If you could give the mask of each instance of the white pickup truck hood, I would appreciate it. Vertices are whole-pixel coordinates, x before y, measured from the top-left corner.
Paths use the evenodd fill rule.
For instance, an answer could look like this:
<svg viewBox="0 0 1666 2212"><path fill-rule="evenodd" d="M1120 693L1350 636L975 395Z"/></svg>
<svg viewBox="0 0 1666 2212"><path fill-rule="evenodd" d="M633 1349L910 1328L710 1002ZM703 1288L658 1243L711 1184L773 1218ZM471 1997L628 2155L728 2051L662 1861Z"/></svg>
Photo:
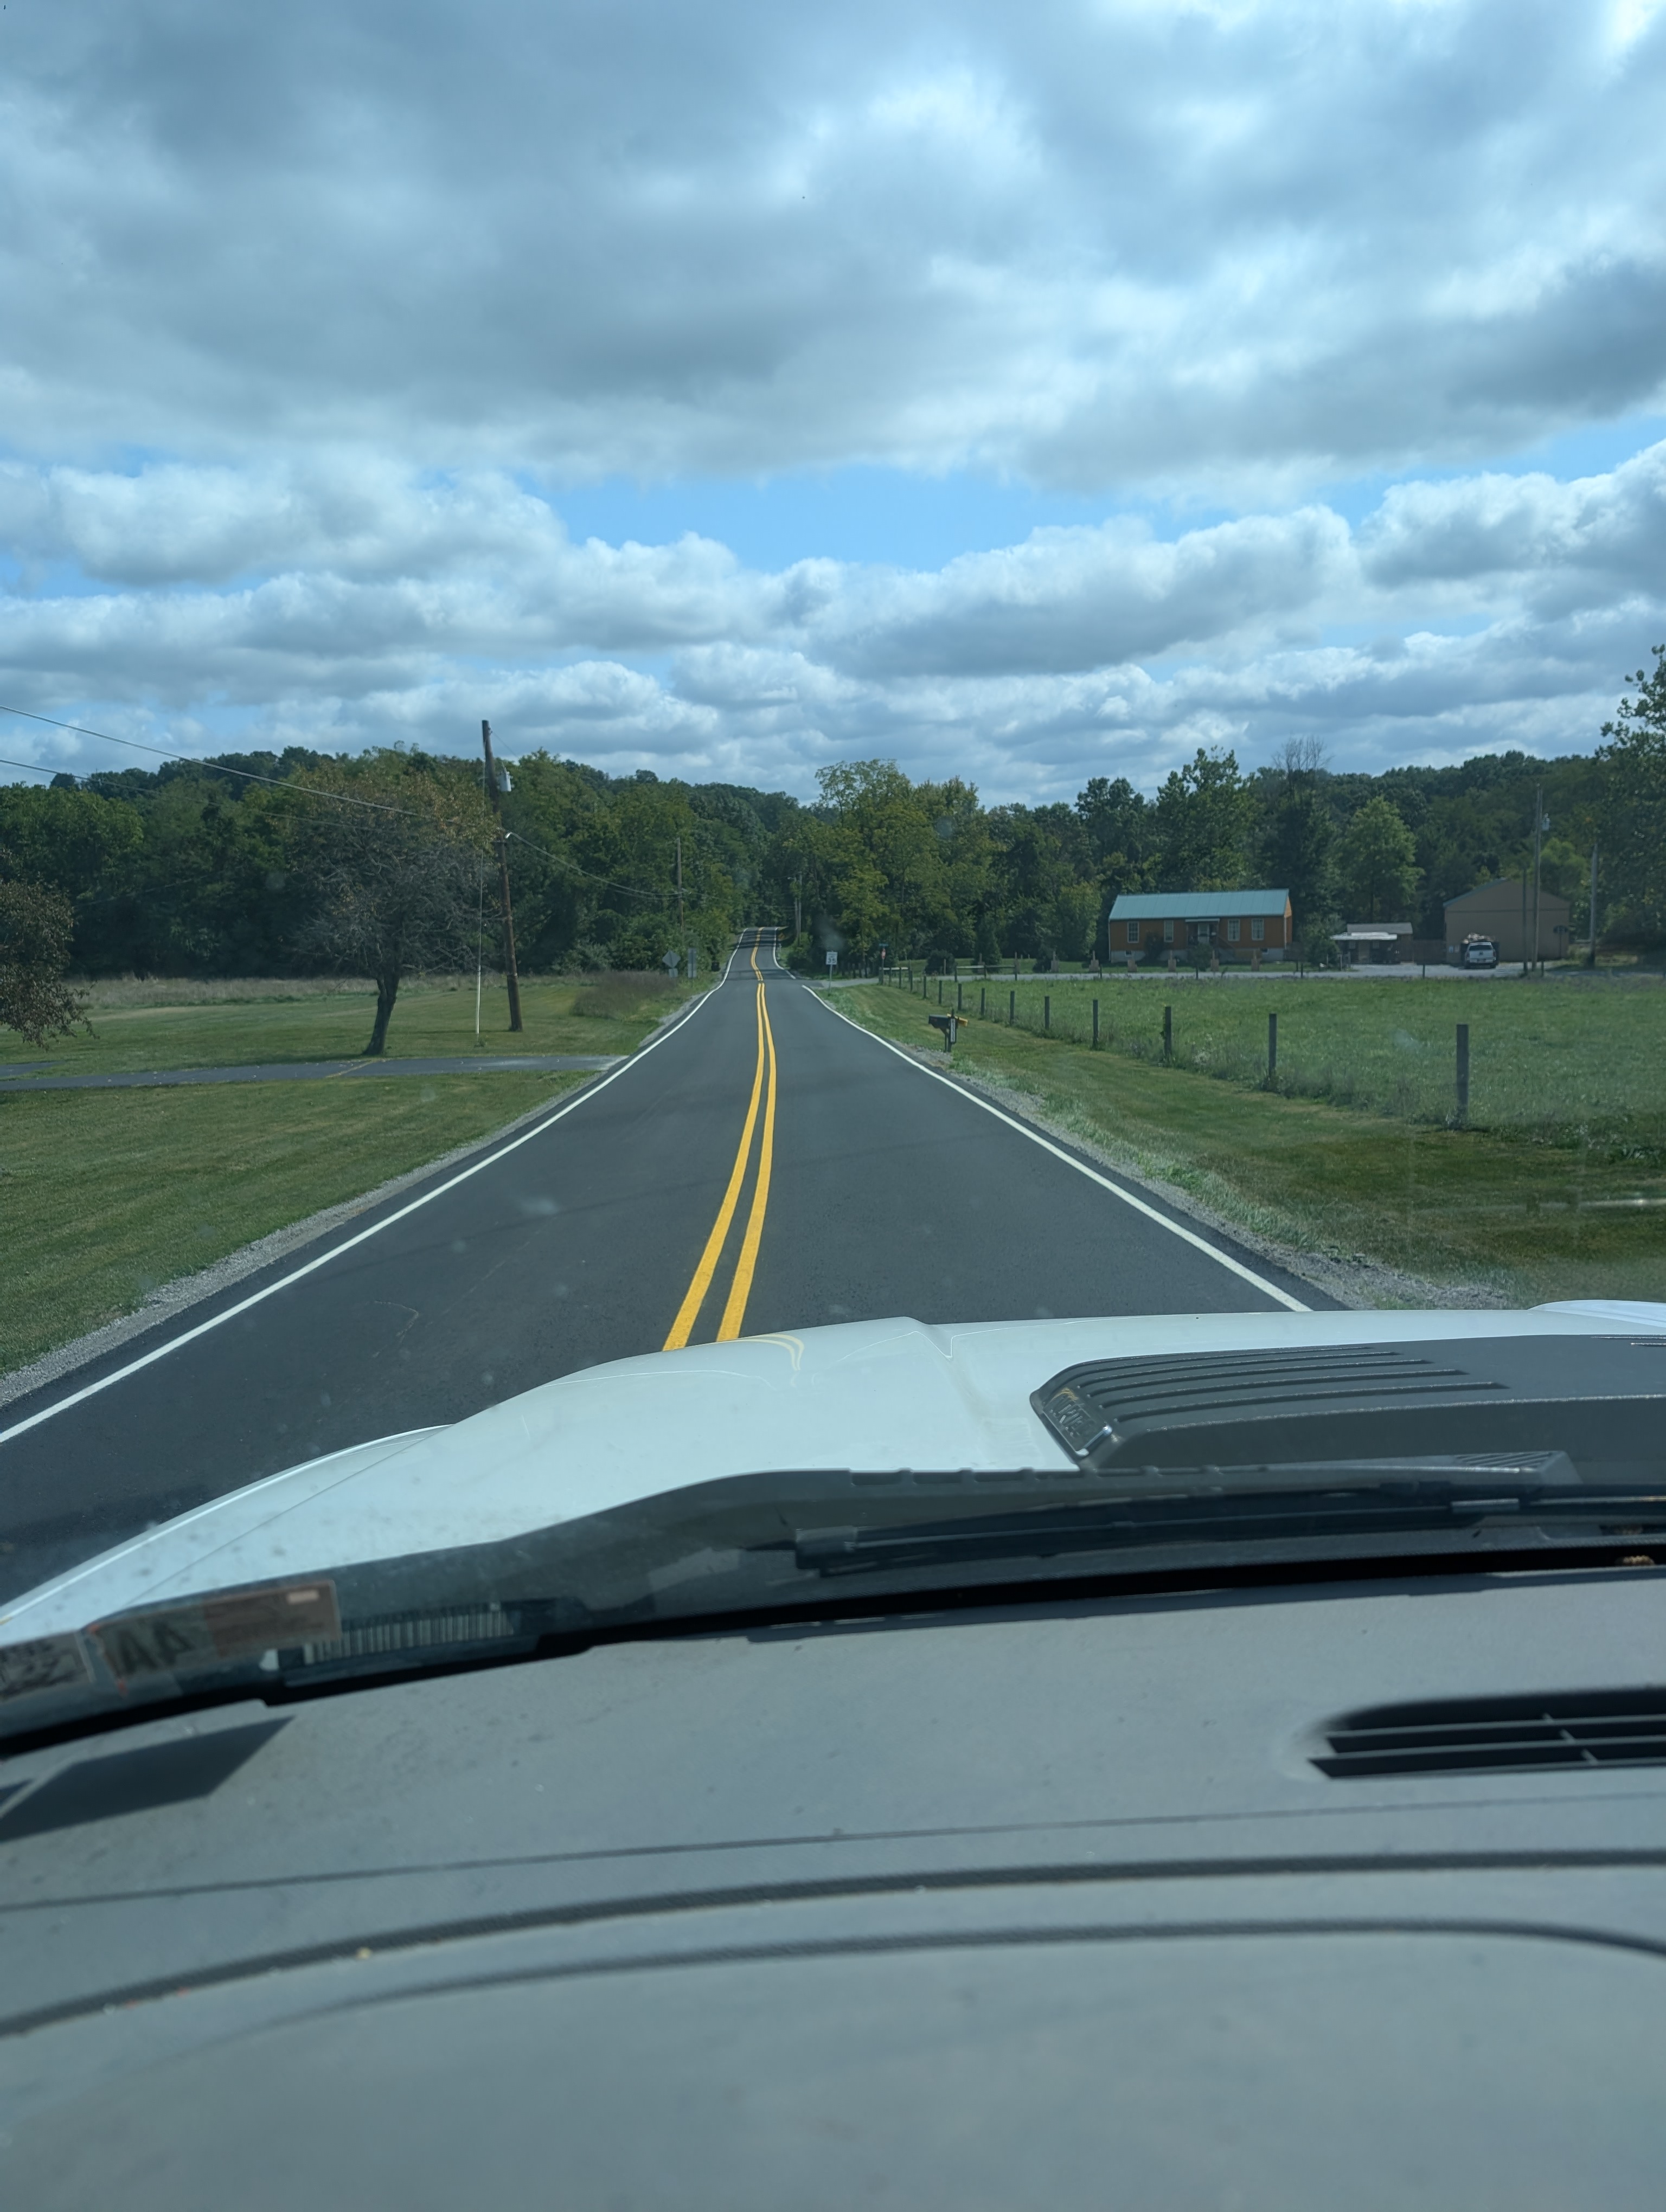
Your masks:
<svg viewBox="0 0 1666 2212"><path fill-rule="evenodd" d="M0 1613L0 1643L76 1630L112 1613L237 1585L513 1536L699 1481L775 1470L1061 1468L1071 1463L1031 1409L1029 1395L1064 1367L1091 1358L1244 1349L1666 1330L1666 1305L1586 1303L1513 1312L1332 1313L1169 1316L929 1327L904 1317L772 1335L610 1363L545 1384L453 1425L378 1439L264 1479L159 1527L9 1602Z"/></svg>

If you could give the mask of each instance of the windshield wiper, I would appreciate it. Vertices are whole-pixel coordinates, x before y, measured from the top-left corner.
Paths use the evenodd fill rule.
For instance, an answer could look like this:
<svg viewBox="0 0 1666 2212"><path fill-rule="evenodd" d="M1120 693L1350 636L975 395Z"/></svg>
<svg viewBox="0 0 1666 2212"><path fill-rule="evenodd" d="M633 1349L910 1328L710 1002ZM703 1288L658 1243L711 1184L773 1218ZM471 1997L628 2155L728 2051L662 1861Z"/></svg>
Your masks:
<svg viewBox="0 0 1666 2212"><path fill-rule="evenodd" d="M1490 1523L1505 1523L1504 1542L1522 1528L1632 1532L1666 1528L1666 1488L1601 1487L1581 1482L1562 1453L1542 1455L1556 1476L1520 1465L1488 1471L1471 1459L1164 1470L1162 1486L1145 1494L885 1525L804 1528L796 1532L793 1554L800 1569L822 1576L902 1571L976 1563L1208 1545L1211 1548L1423 1534L1483 1532Z"/></svg>
<svg viewBox="0 0 1666 2212"><path fill-rule="evenodd" d="M939 1470L785 1470L675 1486L605 1510L502 1540L330 1568L325 1574L167 1601L58 1633L0 1646L0 1740L141 1718L170 1705L252 1696L269 1701L439 1668L471 1667L581 1646L596 1636L806 1608L867 1584L879 1598L1073 1576L1213 1572L1229 1564L1325 1563L1544 1544L1578 1550L1666 1530L1666 1470L1659 1462L1578 1468L1560 1450L1465 1456L1119 1470L1113 1477L1067 1468Z"/></svg>

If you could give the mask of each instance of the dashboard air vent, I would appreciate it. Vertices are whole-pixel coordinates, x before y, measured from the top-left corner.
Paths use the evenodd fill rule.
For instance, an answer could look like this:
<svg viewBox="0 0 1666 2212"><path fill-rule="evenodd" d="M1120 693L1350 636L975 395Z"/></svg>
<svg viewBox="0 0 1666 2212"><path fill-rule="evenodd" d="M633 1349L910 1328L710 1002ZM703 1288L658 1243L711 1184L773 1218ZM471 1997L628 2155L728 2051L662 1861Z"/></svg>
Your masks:
<svg viewBox="0 0 1666 2212"><path fill-rule="evenodd" d="M1377 1708L1352 1715L1326 1729L1329 1753L1315 1757L1314 1765L1333 1778L1570 1767L1666 1764L1666 1687L1428 1703Z"/></svg>

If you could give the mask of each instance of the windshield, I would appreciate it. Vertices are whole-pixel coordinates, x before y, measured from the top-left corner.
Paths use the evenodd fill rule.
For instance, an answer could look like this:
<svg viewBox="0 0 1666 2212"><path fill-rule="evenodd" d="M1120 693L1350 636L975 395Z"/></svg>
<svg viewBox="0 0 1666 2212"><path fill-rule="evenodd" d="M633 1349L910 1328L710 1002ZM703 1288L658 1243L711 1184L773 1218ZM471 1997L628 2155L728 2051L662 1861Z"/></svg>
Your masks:
<svg viewBox="0 0 1666 2212"><path fill-rule="evenodd" d="M1508 129L1499 122L1495 26L1459 8L1440 40L1387 0L1319 29L1287 7L800 17L538 18L488 0L468 28L304 6L223 29L95 5L75 19L7 15L22 311L8 319L0 826L0 1705L458 1655L665 1622L1064 1580L1543 1555L1653 1559L1666 1358L1666 675L1657 354L1631 337L1662 46L1643 21L1517 26Z"/></svg>

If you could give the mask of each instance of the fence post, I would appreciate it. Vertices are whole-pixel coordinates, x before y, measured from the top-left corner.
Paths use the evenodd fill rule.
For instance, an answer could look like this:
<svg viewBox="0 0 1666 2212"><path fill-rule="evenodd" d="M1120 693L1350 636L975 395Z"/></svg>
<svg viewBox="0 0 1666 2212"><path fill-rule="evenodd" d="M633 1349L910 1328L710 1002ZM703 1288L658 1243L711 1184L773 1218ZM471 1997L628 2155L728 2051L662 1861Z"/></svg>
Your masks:
<svg viewBox="0 0 1666 2212"><path fill-rule="evenodd" d="M1099 1018L1100 1009L1098 998L1095 998L1091 1003L1092 1025L1092 1048L1097 1049L1099 1042Z"/></svg>
<svg viewBox="0 0 1666 2212"><path fill-rule="evenodd" d="M1277 1032L1278 1014L1274 1012L1268 1014L1268 1082L1271 1088L1276 1076L1278 1042Z"/></svg>
<svg viewBox="0 0 1666 2212"><path fill-rule="evenodd" d="M1043 994L1043 1033L1050 1033L1050 995Z"/></svg>
<svg viewBox="0 0 1666 2212"><path fill-rule="evenodd" d="M940 975L938 982L938 1003L939 1006L943 1004L944 990L944 982Z"/></svg>
<svg viewBox="0 0 1666 2212"><path fill-rule="evenodd" d="M981 1019L987 1018L987 988L981 986L980 992L979 1016Z"/></svg>
<svg viewBox="0 0 1666 2212"><path fill-rule="evenodd" d="M1468 1024L1456 1024L1456 1082L1457 1125L1462 1127L1467 1126L1469 1099L1469 1035Z"/></svg>
<svg viewBox="0 0 1666 2212"><path fill-rule="evenodd" d="M958 978L956 984L957 994L956 1009L958 1013L964 1011L964 986Z"/></svg>
<svg viewBox="0 0 1666 2212"><path fill-rule="evenodd" d="M1172 1005L1165 1005L1164 1011L1163 1029L1163 1055L1165 1063L1170 1062L1172 1057Z"/></svg>
<svg viewBox="0 0 1666 2212"><path fill-rule="evenodd" d="M1016 991L1012 989L1009 993L1009 1027L1015 1024Z"/></svg>

